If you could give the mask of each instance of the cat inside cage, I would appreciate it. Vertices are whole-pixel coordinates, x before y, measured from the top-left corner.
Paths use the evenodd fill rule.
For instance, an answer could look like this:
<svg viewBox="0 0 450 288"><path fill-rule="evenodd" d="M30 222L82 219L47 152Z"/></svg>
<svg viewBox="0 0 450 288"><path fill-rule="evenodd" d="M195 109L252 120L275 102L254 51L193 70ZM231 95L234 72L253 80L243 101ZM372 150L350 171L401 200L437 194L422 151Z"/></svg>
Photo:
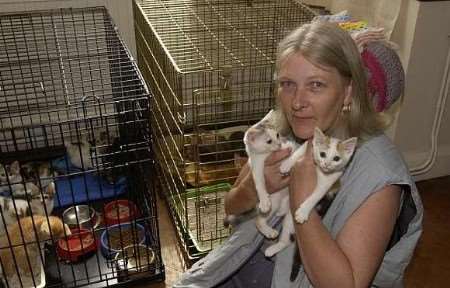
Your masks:
<svg viewBox="0 0 450 288"><path fill-rule="evenodd" d="M148 261L156 261L156 249L151 249L154 228L149 227L149 208L140 204L150 200L145 190L147 185L135 179L133 175L144 175L148 172L150 163L148 144L141 131L115 123L103 126L98 123L107 121L93 121L90 126L70 123L44 126L40 128L15 129L2 134L14 134L13 141L4 138L0 143L2 149L0 171L0 249L1 275L4 287L42 287L51 283L45 281L45 274L51 275L55 285L68 281L61 278L65 271L86 267L104 265L105 269L118 263L115 258L117 254L130 245L133 256L138 248L142 267L150 267ZM19 147L25 150L19 151L12 150ZM40 147L33 149L24 149L28 147ZM36 136L25 137L32 134ZM106 274L110 272L99 271Z"/></svg>
<svg viewBox="0 0 450 288"><path fill-rule="evenodd" d="M149 100L151 95L105 7L59 9L9 13L0 13L0 76L0 284L6 287L101 287L127 283L144 278L154 282L164 280L164 266L162 261L156 212L156 197L152 186L153 158L150 142Z"/></svg>

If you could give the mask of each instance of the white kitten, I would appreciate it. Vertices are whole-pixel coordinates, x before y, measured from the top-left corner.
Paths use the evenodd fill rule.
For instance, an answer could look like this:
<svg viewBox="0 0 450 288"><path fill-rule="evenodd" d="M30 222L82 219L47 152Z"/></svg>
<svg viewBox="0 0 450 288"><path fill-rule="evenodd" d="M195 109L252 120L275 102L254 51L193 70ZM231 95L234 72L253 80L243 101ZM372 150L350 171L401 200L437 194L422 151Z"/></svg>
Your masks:
<svg viewBox="0 0 450 288"><path fill-rule="evenodd" d="M244 141L249 159L249 164L255 184L259 200L258 211L255 222L258 229L265 237L272 239L278 237L278 231L274 229L267 224L267 220L271 215L275 213L279 216L285 216L279 241L276 245L266 251L266 256L270 257L282 249L290 243L290 236L293 232L292 216L289 207L289 191L287 187L273 194L268 194L265 183L264 170L264 164L267 157L274 151L290 147L292 152L290 156L282 162L280 169L282 174L288 172L295 163L299 159L303 156L306 150L307 144L300 145L293 140L285 139L279 135L280 127L279 123L280 119L277 111L272 110L259 122L247 130L244 137Z"/></svg>
<svg viewBox="0 0 450 288"><path fill-rule="evenodd" d="M72 165L78 168L91 169L93 168L93 165L91 155L91 145L88 140L88 136L85 134L81 134L79 142L66 142L65 145L67 152L68 157Z"/></svg>
<svg viewBox="0 0 450 288"><path fill-rule="evenodd" d="M304 223L308 218L311 211L327 193L331 193L330 189L343 173L344 169L348 163L356 147L357 141L355 137L342 141L336 138L325 136L319 128L316 128L314 133L313 146L313 157L316 165L317 183L313 192L299 207L295 213L295 220L299 223ZM290 241L290 235L295 232L291 214L288 206L287 212L283 220L282 227L282 232L279 241L266 249L265 254L267 257L271 257L289 245ZM286 165L282 164L280 170L283 174L296 162ZM287 161L291 161L291 156Z"/></svg>
<svg viewBox="0 0 450 288"><path fill-rule="evenodd" d="M265 252L266 257L271 257L289 245L291 241L291 236L294 232L294 225L289 203L289 191L287 187L275 193L267 194L264 173L264 164L266 159L272 152L289 147L291 148L291 155L281 163L280 174L288 173L298 160L299 162L306 152L307 142L301 145L293 140L286 139L280 136L279 132L282 125L280 115L277 111L272 110L259 122L248 129L245 134L244 141L249 158L248 162L252 173L259 201L255 222L258 229L265 237L272 239L278 237L278 231L267 225L267 219L272 215L283 216L282 228L278 242L268 247ZM354 151L357 141L355 137L342 141L336 138L326 136L316 127L313 142L313 151L317 174L317 185L313 192L300 206L296 211L295 218L298 223L305 223L311 211L327 193L335 182L342 174ZM229 214L227 218L228 223L234 216Z"/></svg>
<svg viewBox="0 0 450 288"><path fill-rule="evenodd" d="M314 133L313 146L313 157L316 165L317 179L317 184L313 192L300 206L295 213L295 218L298 223L304 223L308 218L311 211L326 194L335 182L340 178L344 171L345 166L347 165L352 156L357 144L357 138L353 137L343 141L336 138L326 136L320 129L316 128Z"/></svg>
<svg viewBox="0 0 450 288"><path fill-rule="evenodd" d="M282 148L291 147L293 153L280 165L280 173L284 174L290 171L294 164L303 157L307 147L307 143L300 145L292 140L282 139L277 132L274 111L271 111L265 118L253 126L246 132L244 139L251 169L259 200L259 211L255 221L259 231L268 238L274 238L278 237L278 231L267 225L267 220L274 212L279 216L284 216L281 233L278 242L268 247L265 252L266 257L271 257L289 245L291 241L290 237L294 232L294 225L289 206L289 189L285 188L275 193L269 195L266 190L264 172L264 161L272 152ZM350 159L356 146L356 137L344 141L326 136L316 127L313 142L314 159L317 169L317 185L314 191L296 211L296 221L302 223L306 221L311 211L318 203L342 174L343 170Z"/></svg>

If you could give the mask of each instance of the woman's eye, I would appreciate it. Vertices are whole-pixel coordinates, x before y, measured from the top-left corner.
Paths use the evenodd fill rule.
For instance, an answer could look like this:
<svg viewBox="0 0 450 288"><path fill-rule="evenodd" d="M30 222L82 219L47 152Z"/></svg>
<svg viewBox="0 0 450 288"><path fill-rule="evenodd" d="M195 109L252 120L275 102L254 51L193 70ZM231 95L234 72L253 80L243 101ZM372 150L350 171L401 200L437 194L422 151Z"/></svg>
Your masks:
<svg viewBox="0 0 450 288"><path fill-rule="evenodd" d="M319 154L321 158L325 158L326 157L326 153L324 152L320 152L320 154Z"/></svg>
<svg viewBox="0 0 450 288"><path fill-rule="evenodd" d="M332 159L336 162L338 162L340 159L340 157L338 156L336 156Z"/></svg>
<svg viewBox="0 0 450 288"><path fill-rule="evenodd" d="M283 80L279 82L279 86L282 90L284 92L293 92L295 91L297 86L295 82L288 80Z"/></svg>
<svg viewBox="0 0 450 288"><path fill-rule="evenodd" d="M293 81L287 80L282 80L284 81L280 81L280 86L283 87L288 87L295 86L295 83Z"/></svg>
<svg viewBox="0 0 450 288"><path fill-rule="evenodd" d="M315 91L320 90L320 89L325 87L325 84L322 82L318 81L314 81L310 83L310 86L313 91Z"/></svg>

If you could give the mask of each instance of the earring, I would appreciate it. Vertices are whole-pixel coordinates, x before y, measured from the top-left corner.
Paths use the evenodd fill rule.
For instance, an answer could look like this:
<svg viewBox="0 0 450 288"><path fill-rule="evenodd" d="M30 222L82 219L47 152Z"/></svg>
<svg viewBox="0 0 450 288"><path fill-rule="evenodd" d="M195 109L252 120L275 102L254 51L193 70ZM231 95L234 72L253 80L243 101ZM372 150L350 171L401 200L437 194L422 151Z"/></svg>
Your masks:
<svg viewBox="0 0 450 288"><path fill-rule="evenodd" d="M342 108L342 112L345 113L343 114L351 112L351 106L350 104L346 104L348 105L344 105Z"/></svg>

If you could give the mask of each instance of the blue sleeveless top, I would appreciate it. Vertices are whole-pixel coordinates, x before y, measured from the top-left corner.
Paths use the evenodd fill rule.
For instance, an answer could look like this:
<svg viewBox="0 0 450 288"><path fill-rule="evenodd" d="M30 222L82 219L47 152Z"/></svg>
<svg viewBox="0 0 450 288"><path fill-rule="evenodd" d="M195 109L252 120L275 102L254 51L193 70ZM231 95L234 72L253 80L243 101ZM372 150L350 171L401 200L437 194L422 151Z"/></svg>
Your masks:
<svg viewBox="0 0 450 288"><path fill-rule="evenodd" d="M340 180L341 187L336 197L329 208L322 221L333 237L337 235L353 212L372 194L387 185L398 185L402 188L401 207L389 248L386 252L382 262L372 284L373 287L403 287L403 278L405 269L411 259L422 230L423 207L417 189L406 165L401 155L389 138L382 134L369 140L356 150L353 158ZM215 249L185 272L173 287L179 288L183 287L200 288L215 287L231 278L245 263L257 253L265 239L256 228L254 219L249 219L239 224L227 240L219 247ZM274 256L274 265L271 288L312 287L305 272L302 268L294 282L289 279L296 246L296 242L292 244ZM270 222L276 226L280 221L274 217Z"/></svg>

